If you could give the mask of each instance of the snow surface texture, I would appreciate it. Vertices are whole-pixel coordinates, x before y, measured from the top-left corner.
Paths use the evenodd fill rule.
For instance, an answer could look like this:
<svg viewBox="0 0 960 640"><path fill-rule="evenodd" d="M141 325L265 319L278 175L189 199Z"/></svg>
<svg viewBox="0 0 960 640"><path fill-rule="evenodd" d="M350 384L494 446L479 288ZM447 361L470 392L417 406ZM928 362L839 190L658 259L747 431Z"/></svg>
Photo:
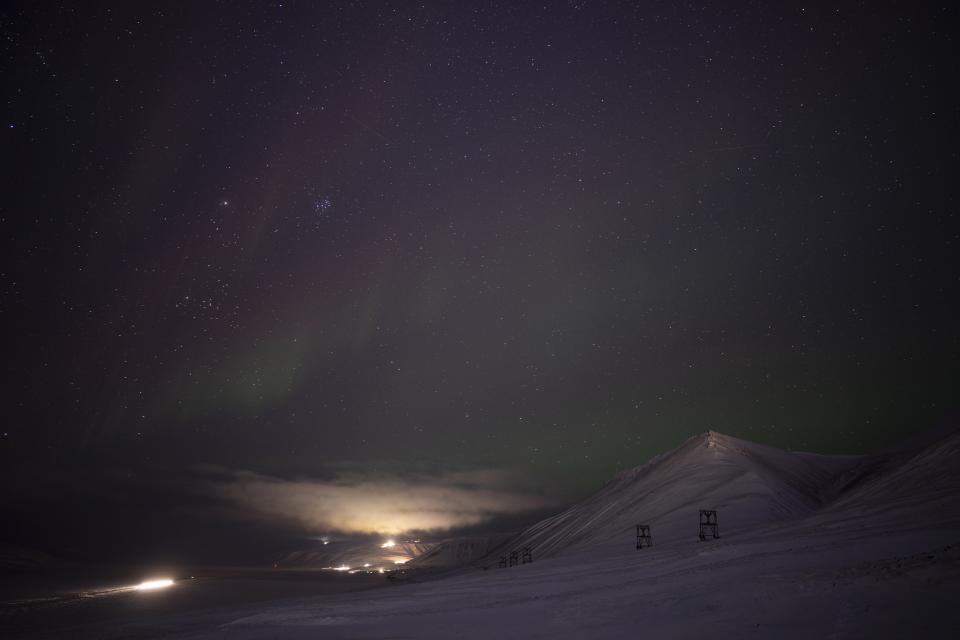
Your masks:
<svg viewBox="0 0 960 640"><path fill-rule="evenodd" d="M456 577L369 591L274 604L255 612L234 609L201 619L169 621L164 628L130 625L110 631L126 638L156 635L189 638L657 638L928 638L953 637L960 624L960 464L960 433L918 451L870 457L838 457L786 452L709 432L641 467L624 472L593 497L528 529L503 548L534 546L534 563L503 569L495 568L496 550ZM697 541L698 510L711 507L719 510L721 539ZM635 550L634 525L641 521L652 526L654 547Z"/></svg>

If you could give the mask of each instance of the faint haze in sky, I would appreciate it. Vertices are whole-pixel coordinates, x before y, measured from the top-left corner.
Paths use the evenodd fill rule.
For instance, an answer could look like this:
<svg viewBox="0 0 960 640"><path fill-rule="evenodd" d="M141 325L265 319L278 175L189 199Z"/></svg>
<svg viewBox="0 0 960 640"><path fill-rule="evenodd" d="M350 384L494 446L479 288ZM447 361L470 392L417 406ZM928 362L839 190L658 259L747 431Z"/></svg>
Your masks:
<svg viewBox="0 0 960 640"><path fill-rule="evenodd" d="M228 473L210 485L210 492L243 508L243 512L262 518L280 518L298 523L312 532L336 531L354 534L396 534L414 531L440 532L484 523L496 517L542 509L553 504L549 499L512 489L509 482L511 475L499 470L453 472L430 476L414 477L384 474L369 475L347 474L328 480L297 479L287 480L246 471Z"/></svg>

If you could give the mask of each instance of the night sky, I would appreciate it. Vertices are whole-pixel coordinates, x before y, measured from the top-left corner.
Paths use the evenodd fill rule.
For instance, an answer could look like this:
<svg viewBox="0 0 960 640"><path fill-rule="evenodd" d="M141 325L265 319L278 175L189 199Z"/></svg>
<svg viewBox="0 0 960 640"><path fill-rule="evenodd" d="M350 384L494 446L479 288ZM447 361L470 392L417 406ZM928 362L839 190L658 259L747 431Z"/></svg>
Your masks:
<svg viewBox="0 0 960 640"><path fill-rule="evenodd" d="M955 417L958 358L958 126L956 9L910 2L785 9L777 3L571 2L541 3L114 3L7 3L0 12L3 172L0 274L4 408L0 452L3 541L77 558L161 557L255 559L320 534L507 526L588 495L614 474L708 429L787 448L834 452L871 452Z"/></svg>

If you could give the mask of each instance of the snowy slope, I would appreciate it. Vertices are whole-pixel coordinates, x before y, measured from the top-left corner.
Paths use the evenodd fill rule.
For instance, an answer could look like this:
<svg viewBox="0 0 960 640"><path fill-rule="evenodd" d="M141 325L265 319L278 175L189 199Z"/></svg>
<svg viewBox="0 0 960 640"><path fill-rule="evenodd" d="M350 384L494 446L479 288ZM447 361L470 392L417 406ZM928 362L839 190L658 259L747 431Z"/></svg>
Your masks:
<svg viewBox="0 0 960 640"><path fill-rule="evenodd" d="M834 493L838 479L862 462L859 456L828 456L784 451L712 432L692 437L678 448L655 458L645 465L622 472L595 495L559 514L530 527L511 543L511 547L532 546L537 558L547 557L585 546L607 543L630 546L637 523L650 524L655 544L691 540L697 536L699 509L716 509L719 513L721 535L728 535L776 522L806 516L823 505L826 499Z"/></svg>
<svg viewBox="0 0 960 640"><path fill-rule="evenodd" d="M831 505L831 509L842 509L855 505L859 508L881 505L886 508L898 506L915 505L918 495L923 495L925 508L940 503L956 503L960 489L960 433L954 433L937 442L907 456L903 462L848 491Z"/></svg>
<svg viewBox="0 0 960 640"><path fill-rule="evenodd" d="M429 569L455 567L465 565L471 565L485 557L499 550L514 537L514 534L491 534L485 535L464 536L446 539L440 542L429 551L411 560L406 566L412 569Z"/></svg>
<svg viewBox="0 0 960 640"><path fill-rule="evenodd" d="M873 526L872 522L882 522L884 527L925 527L933 520L942 523L952 523L960 530L960 432L955 432L919 450L894 452L864 461L863 465L853 470L854 478L840 495L813 518L814 522L828 522L835 526L854 520L862 521L859 526Z"/></svg>

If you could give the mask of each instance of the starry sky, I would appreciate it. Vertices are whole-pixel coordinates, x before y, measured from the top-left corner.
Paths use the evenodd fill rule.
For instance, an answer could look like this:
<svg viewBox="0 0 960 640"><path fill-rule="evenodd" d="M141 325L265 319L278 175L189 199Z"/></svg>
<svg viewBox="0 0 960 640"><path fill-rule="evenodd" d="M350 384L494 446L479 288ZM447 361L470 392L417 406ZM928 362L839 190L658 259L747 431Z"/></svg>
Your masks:
<svg viewBox="0 0 960 640"><path fill-rule="evenodd" d="M363 533L509 525L588 495L614 474L708 429L787 448L835 452L873 451L956 417L958 253L956 43L954 7L911 2L807 8L769 3L569 1L533 3L374 2L8 3L0 10L3 175L0 280L5 412L0 440L4 541L76 557L142 552L192 558L231 531L235 557L250 557L329 530Z"/></svg>

